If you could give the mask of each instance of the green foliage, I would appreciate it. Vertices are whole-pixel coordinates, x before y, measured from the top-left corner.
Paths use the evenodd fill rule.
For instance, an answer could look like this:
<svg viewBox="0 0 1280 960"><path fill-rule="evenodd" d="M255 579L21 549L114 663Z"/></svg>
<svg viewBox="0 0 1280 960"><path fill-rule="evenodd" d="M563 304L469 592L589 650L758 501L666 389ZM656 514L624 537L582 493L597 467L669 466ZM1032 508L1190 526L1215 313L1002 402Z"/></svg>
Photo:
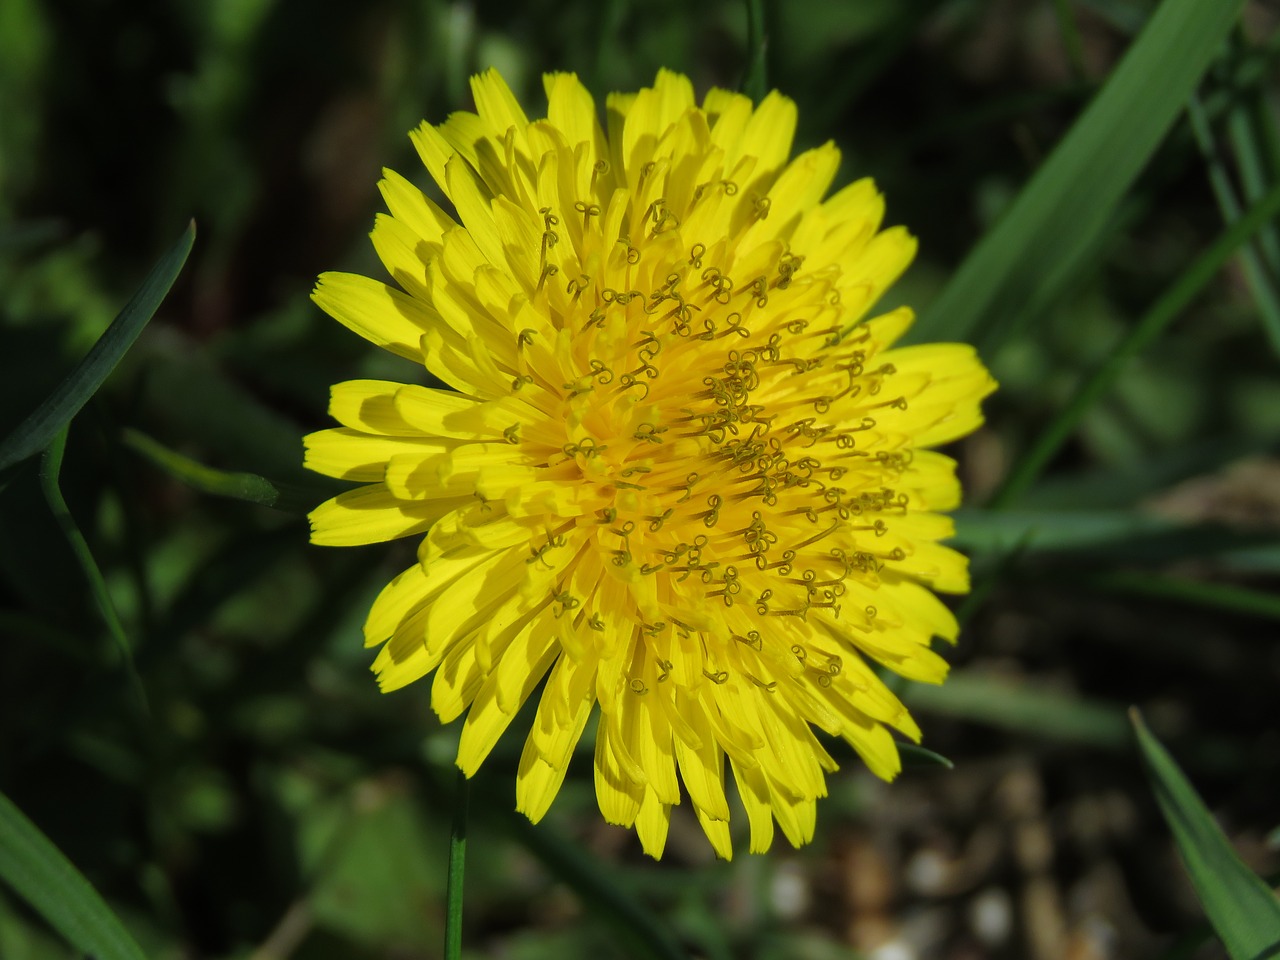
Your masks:
<svg viewBox="0 0 1280 960"><path fill-rule="evenodd" d="M195 239L195 225L193 221L173 248L156 264L139 289L98 342L57 391L49 397L11 434L0 445L0 473L47 447L98 390L152 317L169 291L187 259Z"/></svg>
<svg viewBox="0 0 1280 960"><path fill-rule="evenodd" d="M405 130L468 106L467 75L496 64L535 113L544 69L576 70L599 94L645 84L660 65L690 73L697 87L780 88L799 103L801 148L834 138L845 156L839 183L872 174L886 195L888 218L920 235L921 256L884 303L924 306L915 339L976 339L1003 387L987 406L988 429L955 449L968 495L953 542L974 558L952 678L943 687L903 686L926 737L892 789L868 784L851 749L826 743L840 765L811 847L758 857L713 864L678 808L668 858L654 865L594 811L589 735L546 822L533 827L511 810L522 715L473 783L462 955L840 959L875 950L865 931L913 937L941 923L952 931L920 955L970 950L979 895L1054 881L1072 906L1091 855L1127 889L1111 898L1119 955L1147 957L1199 921L1155 863L1169 842L1130 750L1124 707L1139 703L1240 839L1275 830L1276 737L1274 637L1280 557L1280 380L1276 376L1280 147L1275 114L1280 37L1241 23L1242 1L932 0L499 3L170 0L147 12L124 5L0 0L0 514L0 786L94 882L92 888L8 800L0 805L0 957L65 958L68 944L95 957L327 959L437 956L444 932L455 725L441 730L429 714L429 683L383 698L369 677L360 624L378 590L413 559L411 544L335 552L309 546L303 514L333 491L301 469L301 434L324 425L328 384L350 378L421 379L406 361L365 348L306 299L321 270L380 271L367 240L380 168L419 169ZM1241 869L1154 738L1138 730L1154 784L1210 918L1238 957L1275 941L1266 892ZM987 873L933 898L914 889L916 843L970 853L1007 828L995 781L1023 764L1039 771L1059 860L1025 877L1012 840ZM1072 848L1070 830L1083 808L1126 800L1133 830ZM1028 956L1021 914L1000 956ZM1240 923L1221 919L1230 904L1249 904ZM54 444L42 474L30 460ZM896 874L875 873L876 850Z"/></svg>
<svg viewBox="0 0 1280 960"><path fill-rule="evenodd" d="M1093 102L1029 182L997 226L987 234L921 320L913 335L919 339L975 339L989 350L1000 346L1010 334L1031 321L1060 295L1102 239L1118 205L1179 114L1243 8L1244 0L1204 3L1199 0L1166 0L1157 10Z"/></svg>
<svg viewBox="0 0 1280 960"><path fill-rule="evenodd" d="M142 960L146 956L87 880L5 795L0 794L0 878L25 899L69 942L80 950L105 960Z"/></svg>
<svg viewBox="0 0 1280 960"><path fill-rule="evenodd" d="M1269 887L1243 864L1203 803L1164 746L1149 731L1136 709L1131 716L1139 747L1162 812L1173 833L1182 858L1213 928L1222 940L1232 960L1262 960L1280 955L1280 901Z"/></svg>

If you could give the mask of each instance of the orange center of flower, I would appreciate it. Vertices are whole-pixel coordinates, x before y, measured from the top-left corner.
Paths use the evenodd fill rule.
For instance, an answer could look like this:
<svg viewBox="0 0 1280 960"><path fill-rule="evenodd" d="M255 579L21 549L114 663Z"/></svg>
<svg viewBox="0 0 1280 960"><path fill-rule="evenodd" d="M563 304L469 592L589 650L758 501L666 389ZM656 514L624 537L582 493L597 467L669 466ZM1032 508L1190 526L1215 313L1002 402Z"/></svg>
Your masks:
<svg viewBox="0 0 1280 960"><path fill-rule="evenodd" d="M600 281L581 264L567 285L554 279L564 271L545 261L547 251L558 246L557 218L545 212L542 281L533 304L574 336L559 338L554 352L559 368L554 377L530 363L524 373L558 389L567 438L559 450L542 447L543 467L564 466L567 481L592 485L605 505L547 534L549 546L574 525L588 525L614 573L631 584L650 636L674 626L681 635L708 629L707 600L728 608L744 603L753 615L805 617L823 607L837 617L849 577L874 578L884 562L903 559L903 549L887 541L887 517L905 512L909 498L891 485L910 455L877 448L877 411L907 408L903 396L885 397L884 385L896 369L867 355L874 347L865 326L841 340L839 270L830 266L812 277L780 241L765 245L745 264L733 264L731 252L685 241L674 214L660 199L651 204L644 239L599 252L588 235L580 244ZM567 613L585 600L565 590L557 598ZM760 632L745 628L733 637L759 648ZM863 605L868 627L877 616L873 604ZM644 588L639 582L657 575L664 585ZM820 670L838 672L838 656ZM756 204L756 215L767 217L768 206ZM723 683L723 671L703 671Z"/></svg>

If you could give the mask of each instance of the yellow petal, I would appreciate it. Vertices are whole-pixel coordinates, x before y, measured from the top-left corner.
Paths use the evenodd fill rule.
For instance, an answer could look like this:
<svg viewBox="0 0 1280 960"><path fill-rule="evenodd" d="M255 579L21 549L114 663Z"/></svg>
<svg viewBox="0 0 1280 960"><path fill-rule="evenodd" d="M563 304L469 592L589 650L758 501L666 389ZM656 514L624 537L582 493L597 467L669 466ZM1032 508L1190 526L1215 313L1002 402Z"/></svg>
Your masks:
<svg viewBox="0 0 1280 960"><path fill-rule="evenodd" d="M494 136L500 139L511 126L521 130L528 125L528 118L497 69L490 69L471 78L471 88L479 116L490 128Z"/></svg>
<svg viewBox="0 0 1280 960"><path fill-rule="evenodd" d="M389 459L396 456L418 457L446 452L454 442L422 437L405 437L371 434L347 428L337 428L309 434L304 439L304 467L330 477L365 482L375 482L383 479Z"/></svg>
<svg viewBox="0 0 1280 960"><path fill-rule="evenodd" d="M345 426L367 433L406 437L420 435L425 432L403 417L396 408L395 399L397 392L404 388L402 384L375 380L356 380L335 384L331 387L329 414Z"/></svg>
<svg viewBox="0 0 1280 960"><path fill-rule="evenodd" d="M456 222L437 205L404 177L392 170L383 168L383 178L377 185L393 217L402 222L422 240L430 244L439 244L445 232L456 227Z"/></svg>
<svg viewBox="0 0 1280 960"><path fill-rule="evenodd" d="M647 789L644 793L635 821L635 827L643 849L646 854L655 859L660 859L665 848L670 821L671 804L662 802L653 789Z"/></svg>
<svg viewBox="0 0 1280 960"><path fill-rule="evenodd" d="M533 725L522 752L517 777L517 809L535 822L542 818L562 784L574 747L582 736L593 707L593 665L577 663L562 656L556 663L545 687Z"/></svg>
<svg viewBox="0 0 1280 960"><path fill-rule="evenodd" d="M452 510L455 504L447 500L408 502L398 499L382 484L371 484L345 492L315 508L309 515L312 542L318 545L333 546L348 546L374 543L425 532L435 520Z"/></svg>
<svg viewBox="0 0 1280 960"><path fill-rule="evenodd" d="M356 275L330 272L321 275L311 298L332 317L374 344L415 361L421 361L420 341L424 333L430 329L435 319L430 309L420 302L385 284Z"/></svg>
<svg viewBox="0 0 1280 960"><path fill-rule="evenodd" d="M505 650L496 672L490 673L472 704L462 731L457 757L458 765L468 776L472 776L489 753L536 685L542 680L558 653L550 616L544 615L525 626Z"/></svg>

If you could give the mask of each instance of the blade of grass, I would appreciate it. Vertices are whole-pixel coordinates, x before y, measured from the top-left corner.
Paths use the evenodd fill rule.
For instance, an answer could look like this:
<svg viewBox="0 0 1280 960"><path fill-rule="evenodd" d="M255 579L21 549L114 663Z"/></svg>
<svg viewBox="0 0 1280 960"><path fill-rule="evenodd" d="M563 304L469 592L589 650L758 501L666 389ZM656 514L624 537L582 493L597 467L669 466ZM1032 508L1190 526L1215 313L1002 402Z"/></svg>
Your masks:
<svg viewBox="0 0 1280 960"><path fill-rule="evenodd" d="M968 672L952 676L941 686L909 683L901 695L907 706L1044 738L1120 750L1128 743L1128 735L1123 712L1119 707L1083 700L1078 697L1015 681Z"/></svg>
<svg viewBox="0 0 1280 960"><path fill-rule="evenodd" d="M1003 507L1015 500L1030 487L1088 411L1110 388L1130 360L1148 346L1192 301L1238 249L1262 225L1280 213L1280 185L1278 185L1217 239L1177 280L1140 320L1099 369L1087 379L1061 413L1040 433L1031 449L1018 463L992 500L992 507Z"/></svg>
<svg viewBox="0 0 1280 960"><path fill-rule="evenodd" d="M955 763L943 755L912 743L903 743L899 742L897 747L904 766L925 767L933 767L940 766L948 770L954 769Z"/></svg>
<svg viewBox="0 0 1280 960"><path fill-rule="evenodd" d="M766 55L767 39L765 34L764 13L764 0L744 0L747 19L747 64L741 86L742 92L758 103L762 100L768 91L766 65Z"/></svg>
<svg viewBox="0 0 1280 960"><path fill-rule="evenodd" d="M1210 183L1224 223L1229 227L1241 217L1241 207L1200 98L1193 95L1188 104L1188 112L1194 136L1205 160ZM1272 273L1268 270L1261 253L1269 224L1264 224L1259 230L1258 239L1242 245L1239 253L1246 283L1260 312L1263 328L1276 351L1280 353L1280 297ZM1231 115L1233 120L1241 114L1238 107ZM1237 143L1237 157L1243 158ZM1255 195L1249 198L1255 201L1259 198Z"/></svg>
<svg viewBox="0 0 1280 960"><path fill-rule="evenodd" d="M1178 525L1168 519L1145 515L1129 510L1079 511L1028 511L1018 510L1000 511L965 508L955 512L956 531L949 544L967 552L1006 554L1015 550L1021 555L1054 550L1077 550L1092 547L1103 547L1119 542L1176 529Z"/></svg>
<svg viewBox="0 0 1280 960"><path fill-rule="evenodd" d="M1183 578L1132 570L1112 570L1085 578L1088 585L1105 591L1146 597L1205 607L1272 620L1280 620L1280 598L1274 594L1231 584L1199 582Z"/></svg>
<svg viewBox="0 0 1280 960"><path fill-rule="evenodd" d="M70 512L60 488L59 479L66 444L68 428L64 425L56 435L45 453L41 469L41 487L51 510L87 580L92 596L121 656L133 692L144 714L149 714L148 701L134 662L131 645L119 617L100 569L84 537Z"/></svg>
<svg viewBox="0 0 1280 960"><path fill-rule="evenodd" d="M1160 807L1207 916L1233 960L1261 960L1280 956L1280 901L1268 886L1243 864L1193 788L1169 753L1147 728L1138 710L1132 709L1130 715L1143 762Z"/></svg>
<svg viewBox="0 0 1280 960"><path fill-rule="evenodd" d="M1038 682L969 671L951 676L941 686L908 681L895 691L909 708L1002 730L1031 741L1066 744L1117 752L1128 750L1131 740L1122 705L1088 698L1066 691L1059 691ZM1187 743L1187 757L1201 769L1222 775L1238 774L1252 762L1249 752L1231 739L1201 734Z"/></svg>
<svg viewBox="0 0 1280 960"><path fill-rule="evenodd" d="M1264 155L1265 142L1268 137L1275 138L1274 129L1268 134L1261 132L1274 127L1275 120L1266 107L1260 91L1256 89L1245 94L1245 101L1228 115L1228 133L1239 167L1244 196L1247 201L1255 202L1264 195L1274 177L1267 174L1267 161ZM1280 272L1280 232L1275 225L1267 225L1260 232L1258 245L1265 265L1273 281Z"/></svg>
<svg viewBox="0 0 1280 960"><path fill-rule="evenodd" d="M1234 154L1237 159L1244 197L1247 202L1255 202L1265 194L1270 184L1280 177L1280 133L1263 89L1255 86L1236 92L1238 100L1228 114L1227 128ZM1264 263L1273 283L1280 277L1280 228L1270 224L1260 232L1258 244ZM1233 49L1247 55L1252 51L1242 26L1235 31ZM1269 45L1273 48L1280 36L1279 31L1270 38Z"/></svg>
<svg viewBox="0 0 1280 960"><path fill-rule="evenodd" d="M1086 511L973 510L956 511L956 531L949 544L970 553L1001 556L1017 548L1026 559L1039 558L1063 563L1077 570L1095 570L1101 564L1110 569L1122 564L1166 566L1181 559L1210 560L1224 569L1264 575L1280 571L1280 550L1274 533L1266 530L1240 529L1211 524L1192 524L1130 510Z"/></svg>
<svg viewBox="0 0 1280 960"><path fill-rule="evenodd" d="M1053 0L1056 16L1058 21L1064 47L1074 80L1081 81L1088 79L1084 62L1083 47L1079 31L1069 0Z"/></svg>
<svg viewBox="0 0 1280 960"><path fill-rule="evenodd" d="M180 273L194 242L196 224L192 221L175 244L154 266L137 291L101 337L65 381L8 437L0 444L0 472L47 448L54 437L79 411L106 379L155 313Z"/></svg>
<svg viewBox="0 0 1280 960"><path fill-rule="evenodd" d="M1066 288L1076 265L1087 260L1085 253L1101 238L1119 203L1171 127L1244 6L1244 0L1164 0L1093 101L1018 196L1006 214L971 253L938 298L926 310L910 337L914 340L972 339L976 333L987 351L995 349L1017 325L1032 318Z"/></svg>
<svg viewBox="0 0 1280 960"><path fill-rule="evenodd" d="M90 883L57 848L4 794L0 792L0 878L25 900L62 936L79 951L98 960L145 960L144 953Z"/></svg>

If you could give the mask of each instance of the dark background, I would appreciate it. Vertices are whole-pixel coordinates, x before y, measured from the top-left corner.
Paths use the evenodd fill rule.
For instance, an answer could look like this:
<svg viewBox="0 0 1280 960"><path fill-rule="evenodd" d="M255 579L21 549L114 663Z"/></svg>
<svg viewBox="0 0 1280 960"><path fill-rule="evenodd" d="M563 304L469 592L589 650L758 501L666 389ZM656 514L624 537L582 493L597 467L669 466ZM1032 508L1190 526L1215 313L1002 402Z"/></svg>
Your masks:
<svg viewBox="0 0 1280 960"><path fill-rule="evenodd" d="M301 486L297 502L318 503L325 489L301 471L301 434L324 425L328 384L348 378L421 376L328 320L307 298L316 273L335 268L382 276L368 241L381 166L426 181L405 132L469 106L467 75L494 64L537 116L543 70L575 70L597 94L646 85L660 65L689 73L697 89L739 85L747 66L746 10L738 2L444 2L0 0L0 436L17 424L76 364L192 216L200 237L176 288L134 349L73 426L61 485L119 608L150 709L144 714L75 559L42 498L32 460L0 492L0 786L91 879L154 958L424 958L438 956L457 726L439 728L422 684L384 698L370 677L358 630L373 595L406 561L407 545L331 551L309 546L303 515L201 494L137 452L137 432L205 465ZM932 748L956 762L951 772L918 759L892 787L873 781L845 749L812 846L719 864L684 809L660 864L595 813L589 755L579 756L546 823L529 832L510 811L521 735L508 736L476 778L465 918L471 955L515 959L631 956L634 946L565 857L576 856L651 910L692 955L716 958L1208 958L1195 906L1130 742L1123 708L1141 705L1254 869L1274 871L1280 755L1276 580L1280 565L1280 383L1251 288L1236 263L1127 371L1017 508L1042 533L1031 543L996 537L978 510L960 528L976 574L951 683L908 693ZM888 218L920 237L920 258L889 299L925 307L1105 80L1148 5L1029 0L801 0L766 5L767 79L800 104L799 148L834 138L845 153L840 182L872 174L888 197ZM1202 150L1180 120L1065 297L986 358L1003 387L987 404L988 427L954 448L977 509L1090 371L1223 226ZM1238 176L1230 112L1244 102L1274 127L1276 7L1257 3L1204 85L1218 160ZM71 955L16 898L0 890L0 959L35 960Z"/></svg>

